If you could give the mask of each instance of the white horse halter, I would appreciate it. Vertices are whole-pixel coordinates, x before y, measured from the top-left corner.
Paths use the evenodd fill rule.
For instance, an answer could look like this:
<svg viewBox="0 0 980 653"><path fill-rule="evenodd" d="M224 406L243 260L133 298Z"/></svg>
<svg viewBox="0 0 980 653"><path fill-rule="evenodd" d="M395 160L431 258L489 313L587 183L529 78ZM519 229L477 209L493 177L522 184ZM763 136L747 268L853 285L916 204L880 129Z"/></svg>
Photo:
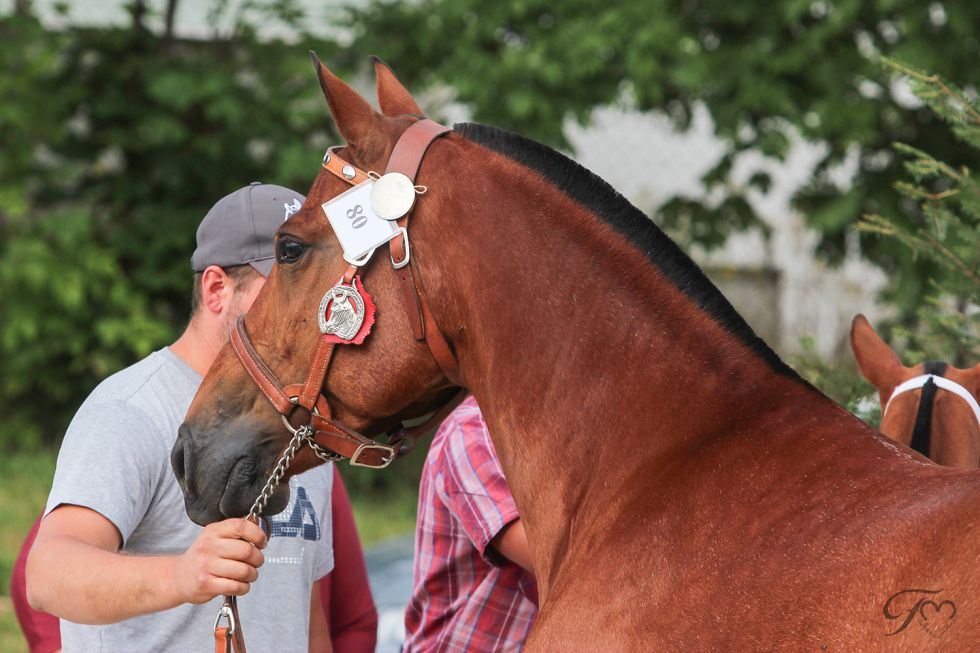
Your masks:
<svg viewBox="0 0 980 653"><path fill-rule="evenodd" d="M944 377L931 374L924 374L908 380L897 386L886 404L883 415L887 413L888 407L895 398L902 393L921 388L931 379L934 384L938 387L956 394L967 402L971 408L979 425L980 423L980 404L974 396L964 387Z"/></svg>

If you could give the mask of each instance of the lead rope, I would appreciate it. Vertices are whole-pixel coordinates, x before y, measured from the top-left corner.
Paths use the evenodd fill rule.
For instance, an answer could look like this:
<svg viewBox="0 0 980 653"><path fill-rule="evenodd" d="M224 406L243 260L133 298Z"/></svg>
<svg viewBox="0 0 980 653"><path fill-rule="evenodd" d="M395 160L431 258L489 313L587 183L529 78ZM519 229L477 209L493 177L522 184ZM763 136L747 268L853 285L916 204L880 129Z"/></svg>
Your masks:
<svg viewBox="0 0 980 653"><path fill-rule="evenodd" d="M246 519L258 525L264 510L273 493L278 486L296 454L304 443L308 444L317 456L326 461L335 459L330 452L327 452L313 440L315 433L310 426L302 426L292 431L293 436L253 504ZM222 606L215 621L214 632L217 653L246 653L245 645L237 605L237 596L225 594ZM221 625L223 619L226 625Z"/></svg>

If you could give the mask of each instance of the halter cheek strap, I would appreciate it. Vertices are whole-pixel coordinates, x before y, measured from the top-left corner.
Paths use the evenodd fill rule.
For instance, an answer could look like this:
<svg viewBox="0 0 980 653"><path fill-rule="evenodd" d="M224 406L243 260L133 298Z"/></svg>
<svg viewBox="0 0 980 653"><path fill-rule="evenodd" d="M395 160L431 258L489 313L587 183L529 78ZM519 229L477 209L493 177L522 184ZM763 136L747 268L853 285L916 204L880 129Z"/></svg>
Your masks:
<svg viewBox="0 0 980 653"><path fill-rule="evenodd" d="M412 211L395 221L401 232L389 242L390 258L397 277L404 306L416 340L426 342L434 359L443 373L454 386L464 387L457 361L447 340L436 324L424 290L415 260L411 258L408 236L408 223ZM450 132L450 128L425 118L409 126L396 143L388 162L385 173L399 172L415 183L424 156L432 142ZM343 160L337 153L341 146L330 147L321 167L347 183L355 185L371 178L368 174ZM345 283L350 283L354 268L350 266L345 276Z"/></svg>
<svg viewBox="0 0 980 653"><path fill-rule="evenodd" d="M945 377L931 374L924 374L908 380L897 386L886 404L883 414L887 413L888 408L897 396L903 393L921 388L930 381L939 388L949 391L965 400L972 410L976 420L980 425L980 404L974 396L967 389Z"/></svg>
<svg viewBox="0 0 980 653"><path fill-rule="evenodd" d="M321 449L314 448L319 458L326 460L350 459L351 465L384 468L394 459L395 452L392 447L379 444L332 419L329 406L320 392L318 382L322 382L332 354L332 343L326 343L321 338L305 384L282 385L256 352L245 330L244 316L240 316L231 334L232 348L251 378L273 406L283 417L284 423L291 432L296 433L288 419L297 408L305 408L309 413L310 425L314 433L314 441Z"/></svg>

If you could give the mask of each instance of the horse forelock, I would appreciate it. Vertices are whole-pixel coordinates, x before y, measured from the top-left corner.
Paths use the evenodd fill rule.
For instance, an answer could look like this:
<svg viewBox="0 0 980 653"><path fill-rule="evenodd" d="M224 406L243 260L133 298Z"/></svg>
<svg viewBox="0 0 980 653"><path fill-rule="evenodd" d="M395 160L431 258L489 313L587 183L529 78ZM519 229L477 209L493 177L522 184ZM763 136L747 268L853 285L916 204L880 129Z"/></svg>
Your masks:
<svg viewBox="0 0 980 653"><path fill-rule="evenodd" d="M937 387L930 379L922 388L914 420L910 444L910 448L930 458L932 434L933 410L937 391ZM943 377L949 365L942 361L925 361L923 365L923 373Z"/></svg>
<svg viewBox="0 0 980 653"><path fill-rule="evenodd" d="M922 388L919 401L919 405L916 414L910 444L910 448L930 458L930 452L933 409L937 388L930 378Z"/></svg>

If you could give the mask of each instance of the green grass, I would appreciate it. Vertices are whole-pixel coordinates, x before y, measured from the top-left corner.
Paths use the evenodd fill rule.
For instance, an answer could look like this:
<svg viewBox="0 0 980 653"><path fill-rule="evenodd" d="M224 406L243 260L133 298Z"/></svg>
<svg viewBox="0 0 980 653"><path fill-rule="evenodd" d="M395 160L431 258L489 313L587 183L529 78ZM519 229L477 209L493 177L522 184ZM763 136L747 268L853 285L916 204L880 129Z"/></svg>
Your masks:
<svg viewBox="0 0 980 653"><path fill-rule="evenodd" d="M0 650L4 653L26 653L27 649L9 598L9 584L10 574L24 538L43 508L48 494L56 460L56 452L43 450L36 453L16 453L0 458L0 530L0 604Z"/></svg>
<svg viewBox="0 0 980 653"><path fill-rule="evenodd" d="M0 537L0 594L8 596L10 574L24 538L43 508L49 491L57 453L43 450L36 453L22 453L10 454L0 459Z"/></svg>
<svg viewBox="0 0 980 653"><path fill-rule="evenodd" d="M10 454L0 460L0 555L0 653L27 653L27 647L20 630L9 596L9 582L10 574L24 538L43 508L48 494L56 460L56 452L43 450L36 453L22 453ZM351 497L360 536L365 547L392 537L413 532L415 525L417 492L400 490L390 492L390 497L383 494L365 493Z"/></svg>
<svg viewBox="0 0 980 653"><path fill-rule="evenodd" d="M0 598L0 650L4 653L28 653L28 648L16 618L10 598L7 595Z"/></svg>
<svg viewBox="0 0 980 653"><path fill-rule="evenodd" d="M361 541L365 548L371 545L389 538L414 532L418 499L417 490L413 492L405 491L390 492L390 496L381 495L351 496L351 501Z"/></svg>

